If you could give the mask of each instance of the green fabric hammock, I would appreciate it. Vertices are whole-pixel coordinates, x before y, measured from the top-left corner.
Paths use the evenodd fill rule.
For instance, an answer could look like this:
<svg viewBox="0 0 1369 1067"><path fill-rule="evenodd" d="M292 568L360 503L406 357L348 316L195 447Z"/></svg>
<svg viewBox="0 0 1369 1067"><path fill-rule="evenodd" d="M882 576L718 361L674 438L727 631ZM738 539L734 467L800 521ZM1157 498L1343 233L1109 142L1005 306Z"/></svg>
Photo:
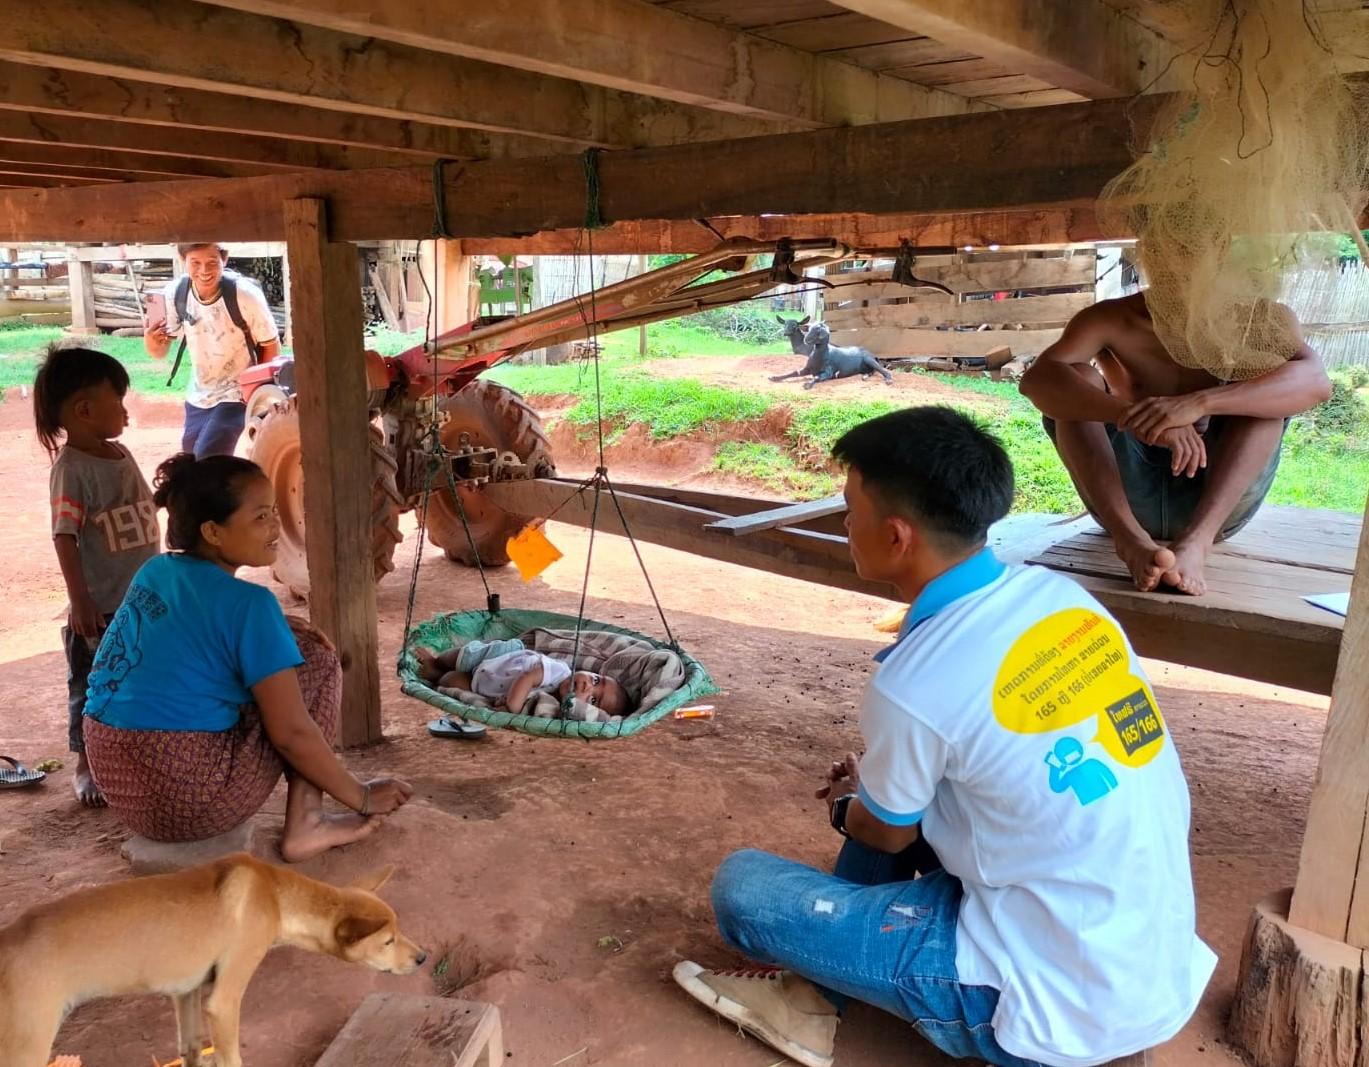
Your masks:
<svg viewBox="0 0 1369 1067"><path fill-rule="evenodd" d="M439 614L413 627L397 662L403 693L432 705L447 714L478 721L495 728L509 728L536 736L608 739L633 735L675 710L703 696L720 692L701 663L678 648L671 649L680 657L685 669L686 684L663 700L616 723L541 718L498 709L468 705L431 687L419 676L415 645L439 651L450 649L459 641L510 639L536 628L575 630L577 618L547 611L506 609L494 614L484 611ZM656 648L671 648L666 644L627 628L586 620L586 628L621 634L646 641Z"/></svg>

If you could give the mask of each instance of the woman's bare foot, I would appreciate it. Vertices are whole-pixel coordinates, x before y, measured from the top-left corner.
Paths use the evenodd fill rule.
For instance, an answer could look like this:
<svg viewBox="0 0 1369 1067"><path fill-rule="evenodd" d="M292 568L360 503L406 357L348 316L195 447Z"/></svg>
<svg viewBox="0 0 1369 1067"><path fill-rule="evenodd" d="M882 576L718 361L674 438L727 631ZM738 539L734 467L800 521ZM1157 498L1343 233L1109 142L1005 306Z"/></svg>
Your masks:
<svg viewBox="0 0 1369 1067"><path fill-rule="evenodd" d="M280 846L281 853L286 862L297 863L309 859L330 849L353 843L371 835L379 827L379 819L352 813L333 814L312 810L293 822L288 818Z"/></svg>
<svg viewBox="0 0 1369 1067"><path fill-rule="evenodd" d="M74 791L78 800L83 806L91 808L101 808L107 806L106 798L95 782L85 752L80 752L78 758L73 780Z"/></svg>
<svg viewBox="0 0 1369 1067"><path fill-rule="evenodd" d="M1160 546L1148 537L1144 536L1137 538L1114 538L1114 545L1119 557L1129 570L1139 591L1153 591L1159 584L1163 576L1175 566L1175 554L1168 549Z"/></svg>
<svg viewBox="0 0 1369 1067"><path fill-rule="evenodd" d="M1162 577L1163 583L1179 592L1194 596L1202 596L1206 591L1204 570L1211 543L1202 539L1174 541L1171 546L1175 562L1166 569Z"/></svg>

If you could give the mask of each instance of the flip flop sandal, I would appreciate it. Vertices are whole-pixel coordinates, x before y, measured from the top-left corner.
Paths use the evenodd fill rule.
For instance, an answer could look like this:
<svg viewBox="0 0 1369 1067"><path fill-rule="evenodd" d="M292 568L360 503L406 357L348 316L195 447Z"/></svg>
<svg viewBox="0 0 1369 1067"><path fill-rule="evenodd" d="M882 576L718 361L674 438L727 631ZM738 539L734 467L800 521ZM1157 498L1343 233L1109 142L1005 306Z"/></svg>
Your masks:
<svg viewBox="0 0 1369 1067"><path fill-rule="evenodd" d="M0 767L0 789L21 788L42 782L46 777L46 772L30 770L14 758L6 756L0 756L0 762L10 764L13 770Z"/></svg>
<svg viewBox="0 0 1369 1067"><path fill-rule="evenodd" d="M453 717L445 717L428 722L427 729L432 736L444 738L459 739L477 739L485 735L487 731L487 726L472 721Z"/></svg>

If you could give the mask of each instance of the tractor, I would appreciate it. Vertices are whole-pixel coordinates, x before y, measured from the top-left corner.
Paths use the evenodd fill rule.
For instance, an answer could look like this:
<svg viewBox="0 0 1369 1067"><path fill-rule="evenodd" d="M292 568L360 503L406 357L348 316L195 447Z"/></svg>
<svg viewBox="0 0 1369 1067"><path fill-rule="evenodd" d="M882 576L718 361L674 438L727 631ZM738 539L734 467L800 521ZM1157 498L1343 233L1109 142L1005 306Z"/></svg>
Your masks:
<svg viewBox="0 0 1369 1067"><path fill-rule="evenodd" d="M516 391L477 377L481 372L527 350L580 340L593 335L684 315L762 295L778 285L804 283L803 270L853 257L853 249L830 239L785 239L776 244L740 238L722 242L714 250L519 316L477 319L391 358L365 352L371 421L372 556L377 580L394 569L394 551L402 539L398 516L420 505L430 488L426 533L452 560L471 565L498 566L508 563L507 541L530 521L530 516L508 514L483 496L479 488L487 482L555 475L549 442L536 413ZM249 368L241 377L248 413L249 454L275 485L282 529L274 576L300 597L308 593L300 426L292 358L283 357ZM448 469L433 477L434 450L428 430L435 422ZM772 265L756 269L755 256L773 252ZM452 491L455 487L471 533L468 537ZM714 271L726 276L707 280Z"/></svg>

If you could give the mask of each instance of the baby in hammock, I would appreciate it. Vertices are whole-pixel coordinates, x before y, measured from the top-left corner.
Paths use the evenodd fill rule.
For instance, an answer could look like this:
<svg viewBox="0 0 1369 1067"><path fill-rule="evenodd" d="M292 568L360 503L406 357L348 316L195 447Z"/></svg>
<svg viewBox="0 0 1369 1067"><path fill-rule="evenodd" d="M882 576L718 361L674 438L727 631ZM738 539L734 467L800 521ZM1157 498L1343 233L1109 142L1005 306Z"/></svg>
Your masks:
<svg viewBox="0 0 1369 1067"><path fill-rule="evenodd" d="M498 706L518 713L533 691L553 692L560 701L572 696L609 716L627 715L631 710L626 692L616 679L594 672L571 669L561 661L527 648L521 640L473 641L437 655L421 647L415 649L422 678L431 685L474 692Z"/></svg>

